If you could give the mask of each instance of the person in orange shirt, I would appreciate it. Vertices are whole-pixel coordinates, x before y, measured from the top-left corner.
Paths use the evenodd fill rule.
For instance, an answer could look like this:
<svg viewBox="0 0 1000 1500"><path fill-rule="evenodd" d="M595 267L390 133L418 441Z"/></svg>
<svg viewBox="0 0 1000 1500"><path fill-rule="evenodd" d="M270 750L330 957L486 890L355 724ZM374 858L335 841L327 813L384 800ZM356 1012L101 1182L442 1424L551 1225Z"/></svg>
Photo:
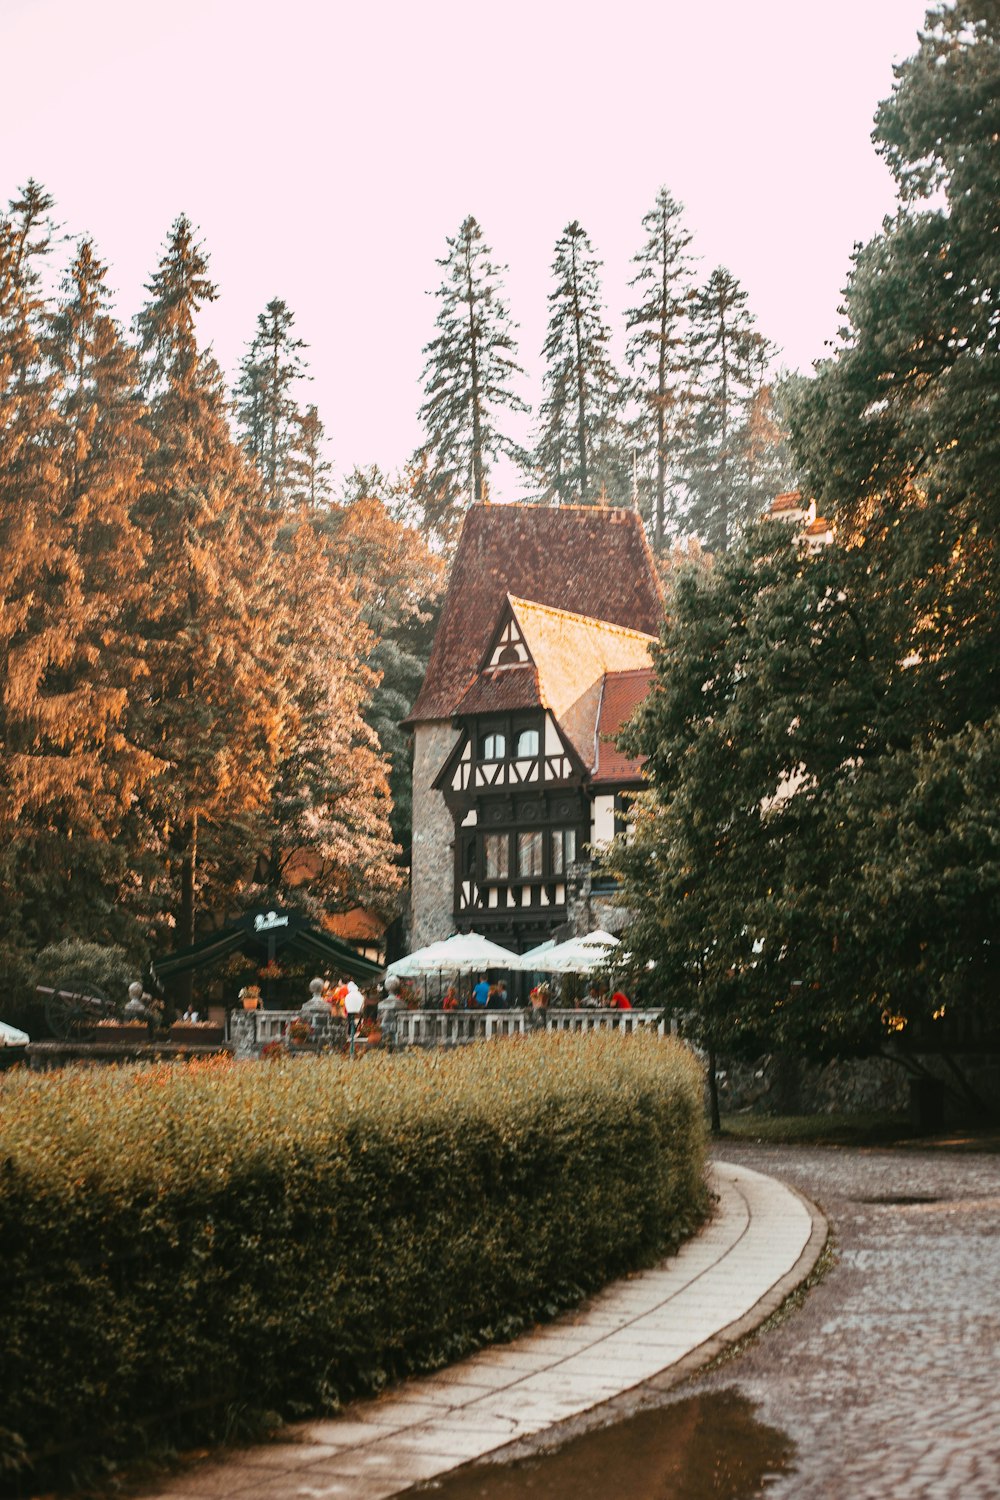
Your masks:
<svg viewBox="0 0 1000 1500"><path fill-rule="evenodd" d="M348 993L348 985L342 982L331 991L328 997L331 1008L331 1013L336 1016L342 1017L346 1015L344 1003Z"/></svg>
<svg viewBox="0 0 1000 1500"><path fill-rule="evenodd" d="M459 1005L458 995L454 984L450 984L442 999L442 1009L446 1011L457 1009Z"/></svg>

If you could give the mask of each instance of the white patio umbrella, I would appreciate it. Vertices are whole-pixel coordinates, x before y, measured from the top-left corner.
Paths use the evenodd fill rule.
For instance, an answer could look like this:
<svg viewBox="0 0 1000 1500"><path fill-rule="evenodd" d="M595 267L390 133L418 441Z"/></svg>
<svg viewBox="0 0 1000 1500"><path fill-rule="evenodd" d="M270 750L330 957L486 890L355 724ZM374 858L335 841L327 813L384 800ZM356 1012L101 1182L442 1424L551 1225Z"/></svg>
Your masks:
<svg viewBox="0 0 1000 1500"><path fill-rule="evenodd" d="M457 934L418 950L388 966L387 975L399 977L413 977L443 973L456 973L492 969L508 970L514 967L517 955L477 933Z"/></svg>
<svg viewBox="0 0 1000 1500"><path fill-rule="evenodd" d="M426 967L427 957L436 945L428 945L400 958L387 966L386 973L387 977L408 978L415 978L437 972L437 964Z"/></svg>
<svg viewBox="0 0 1000 1500"><path fill-rule="evenodd" d="M26 1046L30 1040L28 1034L13 1026L6 1023L0 1022L0 1046Z"/></svg>
<svg viewBox="0 0 1000 1500"><path fill-rule="evenodd" d="M553 973L590 973L605 964L610 956L612 949L618 945L619 940L608 932L598 929L583 937L571 939L552 948L547 953L540 953L532 960L532 968L540 972Z"/></svg>
<svg viewBox="0 0 1000 1500"><path fill-rule="evenodd" d="M515 956L513 967L522 972L542 972L543 968L535 960L552 951L556 945L555 939L550 938L522 954Z"/></svg>

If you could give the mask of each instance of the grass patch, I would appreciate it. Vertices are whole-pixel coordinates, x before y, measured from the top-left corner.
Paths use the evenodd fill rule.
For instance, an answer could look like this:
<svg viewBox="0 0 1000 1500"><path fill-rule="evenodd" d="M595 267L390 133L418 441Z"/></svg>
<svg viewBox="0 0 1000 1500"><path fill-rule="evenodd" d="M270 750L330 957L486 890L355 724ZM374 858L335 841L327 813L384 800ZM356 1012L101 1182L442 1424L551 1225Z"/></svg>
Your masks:
<svg viewBox="0 0 1000 1500"><path fill-rule="evenodd" d="M744 1141L759 1144L796 1144L846 1146L892 1145L914 1137L906 1116L875 1112L858 1114L766 1116L746 1114L723 1115L720 1139Z"/></svg>
<svg viewBox="0 0 1000 1500"><path fill-rule="evenodd" d="M916 1150L941 1150L1000 1154L1000 1132L993 1126L959 1126L930 1135L915 1131L905 1116L873 1112L853 1115L763 1116L747 1114L723 1115L721 1133L716 1139L767 1145L808 1145L865 1148L892 1148Z"/></svg>

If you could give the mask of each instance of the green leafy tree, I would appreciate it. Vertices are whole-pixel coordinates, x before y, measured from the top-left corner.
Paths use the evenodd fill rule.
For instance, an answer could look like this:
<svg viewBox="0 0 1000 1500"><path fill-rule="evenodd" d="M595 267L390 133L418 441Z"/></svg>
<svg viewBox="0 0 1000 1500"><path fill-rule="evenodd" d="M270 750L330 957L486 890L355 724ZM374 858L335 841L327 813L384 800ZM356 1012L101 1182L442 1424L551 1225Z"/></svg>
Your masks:
<svg viewBox="0 0 1000 1500"><path fill-rule="evenodd" d="M639 416L633 424L633 444L641 466L646 502L644 509L649 518L655 549L661 552L666 542L668 493L680 476L679 454L690 412L690 360L687 338L687 306L690 294L691 262L687 251L692 237L682 223L682 208L665 187L659 189L654 207L641 222L647 239L632 261L637 269L630 283L637 293L637 304L625 314L629 337L626 356L634 378L633 394L639 405Z"/></svg>
<svg viewBox="0 0 1000 1500"><path fill-rule="evenodd" d="M994 141L1000 124L1000 11L986 0L963 0L930 11L917 54L897 69L897 86L877 114L875 141L897 180L900 207L881 234L857 252L845 295L846 320L838 353L790 390L791 437L813 490L828 508L859 576L869 612L893 651L884 703L886 755L831 805L830 829L839 815L853 852L840 891L844 917L872 951L872 999L904 1036L912 1025L927 1038L928 1015L947 1027L995 1016L996 839L992 789L997 761L996 715L1000 704L1000 581L995 540L1000 513L996 439L1000 340L994 304L1000 268L995 229L1000 173Z"/></svg>
<svg viewBox="0 0 1000 1500"><path fill-rule="evenodd" d="M448 532L470 502L488 499L490 467L503 455L520 465L524 452L502 427L501 413L528 411L515 386L524 373L517 362L516 330L503 295L502 278L505 268L495 264L475 217L467 216L455 237L447 239L448 254L437 262L445 273L438 291L437 334L424 350L426 362L423 374L425 398L419 412L428 434L420 452L425 470L421 494L429 522Z"/></svg>
<svg viewBox="0 0 1000 1500"><path fill-rule="evenodd" d="M610 329L604 320L599 275L601 265L582 226L573 220L557 242L552 270L555 286L549 295L550 319L543 351L546 367L535 460L546 500L562 503L628 502L631 490L631 462L623 428L624 386L609 354Z"/></svg>
<svg viewBox="0 0 1000 1500"><path fill-rule="evenodd" d="M846 936L830 893L839 880L825 812L841 785L854 786L860 768L880 747L878 663L841 554L833 548L813 557L783 527L771 522L716 559L713 569L685 567L675 576L668 617L655 659L655 687L622 741L631 754L644 756L649 789L636 799L634 836L613 848L608 864L622 879L622 900L634 917L627 943L636 964L656 960L658 982L687 1015L688 1029L711 1056L754 1053L783 1045L826 1054L878 1038L878 1020L865 995L843 983L833 1003L828 961Z"/></svg>
<svg viewBox="0 0 1000 1500"><path fill-rule="evenodd" d="M790 427L811 488L824 503L845 539L867 548L873 589L887 600L906 600L907 625L900 651L910 659L913 691L924 707L927 732L950 732L968 721L983 724L1000 700L1000 641L997 606L1000 562L994 542L1000 520L998 465L1000 334L995 309L1000 260L994 229L1000 174L993 138L998 126L997 90L1000 18L993 4L961 2L931 11L918 53L897 70L898 84L877 115L875 142L896 177L901 204L884 231L856 254L847 290L841 350L791 392Z"/></svg>

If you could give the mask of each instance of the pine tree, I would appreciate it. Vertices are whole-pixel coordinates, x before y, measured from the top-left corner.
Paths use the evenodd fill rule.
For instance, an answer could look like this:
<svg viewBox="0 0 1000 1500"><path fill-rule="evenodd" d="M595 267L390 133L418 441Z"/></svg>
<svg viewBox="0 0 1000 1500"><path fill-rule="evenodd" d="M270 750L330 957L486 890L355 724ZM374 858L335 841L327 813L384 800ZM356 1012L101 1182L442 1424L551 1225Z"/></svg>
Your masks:
<svg viewBox="0 0 1000 1500"><path fill-rule="evenodd" d="M423 374L425 400L419 411L428 435L419 455L426 473L422 493L428 521L445 531L453 528L466 504L488 498L490 467L502 456L522 464L523 452L499 424L502 411L527 412L526 402L516 393L515 382L523 373L518 363L514 328L501 290L504 267L496 266L475 217L467 217L455 238L447 240L448 254L436 263L446 272L438 291L437 335L425 348L426 363Z"/></svg>
<svg viewBox="0 0 1000 1500"><path fill-rule="evenodd" d="M294 315L283 300L274 298L258 317L254 339L242 364L237 391L237 411L247 449L261 473L266 500L272 509L280 509L290 501L296 450L302 436L302 419L295 394L299 383L309 377L302 353L308 345L293 335Z"/></svg>
<svg viewBox="0 0 1000 1500"><path fill-rule="evenodd" d="M536 448L536 463L544 488L544 498L556 503L609 501L626 502L630 492L630 469L622 425L624 398L622 382L611 361L608 350L610 332L603 318L598 261L583 228L575 221L568 225L557 243L552 270L556 284L549 296L551 315L543 351L546 362L545 395L540 411L541 425Z"/></svg>
<svg viewBox="0 0 1000 1500"><path fill-rule="evenodd" d="M681 222L682 208L664 187L660 187L654 207L641 222L648 238L632 261L638 268L630 284L639 294L638 304L626 313L626 325L630 332L626 358L635 375L633 393L640 407L633 429L637 464L641 464L650 499L647 506L655 548L660 552L665 544L668 482L680 470L678 448L682 445L690 404L690 365L686 335L686 314L690 291L690 258L686 252L692 238Z"/></svg>
<svg viewBox="0 0 1000 1500"><path fill-rule="evenodd" d="M40 734L40 698L50 652L59 653L59 621L51 612L52 580L62 578L67 566L66 533L55 502L59 476L55 377L44 358L44 314L32 258L46 248L45 222L52 200L32 182L11 206L11 217L0 218L0 547L4 560L0 583L0 865L8 942L44 940L45 907L63 867L50 843L46 854L24 829L45 799L45 789L34 781L33 760ZM24 877L35 861L45 874L34 878L37 903L26 897ZM42 237L33 244L30 236L39 220L43 225Z"/></svg>
<svg viewBox="0 0 1000 1500"><path fill-rule="evenodd" d="M325 441L325 428L315 405L309 405L304 412L294 418L287 469L289 499L291 504L305 507L311 512L315 512L330 502L330 476L332 465L326 456Z"/></svg>
<svg viewBox="0 0 1000 1500"><path fill-rule="evenodd" d="M49 326L48 353L59 380L58 398L60 466L55 499L65 532L65 560L53 614L59 633L58 657L52 651L45 700L48 750L61 764L66 787L63 818L74 841L69 882L102 884L125 879L127 839L148 848L151 833L137 818L143 789L162 764L155 754L135 743L128 724L130 706L142 692L146 670L141 647L129 623L131 593L143 571L148 542L133 516L141 507L150 448L138 359L110 313L104 268L87 239L80 243ZM138 915L112 886L110 894L135 919Z"/></svg>
<svg viewBox="0 0 1000 1500"><path fill-rule="evenodd" d="M281 554L282 590L280 617L281 668L288 685L289 715L268 812L268 848L266 876L268 899L301 906L315 916L363 904L390 915L404 878L390 828L391 805L386 757L367 719L379 678L368 663L375 639L363 621L351 578L340 571L337 542L331 537L330 512L318 517L303 511L283 539Z"/></svg>
<svg viewBox="0 0 1000 1500"><path fill-rule="evenodd" d="M692 350L696 383L694 418L687 458L689 525L713 551L723 550L731 543L740 525L759 516L747 487L744 438L754 395L759 386L763 350L747 301L747 294L728 270L719 266L691 300Z"/></svg>
<svg viewBox="0 0 1000 1500"><path fill-rule="evenodd" d="M266 805L284 727L285 705L276 676L274 539L257 478L228 428L226 395L218 365L198 347L194 324L199 307L217 295L188 219L177 219L138 321L146 375L150 434L155 444L146 468L147 489L138 516L149 537L149 553L136 600L135 623L145 642L149 687L137 709L137 726L145 745L170 763L170 773L155 785L154 811L167 846L178 945L193 940L198 883L228 860L230 870L246 848L254 818ZM211 902L218 907L232 893L215 891Z"/></svg>

